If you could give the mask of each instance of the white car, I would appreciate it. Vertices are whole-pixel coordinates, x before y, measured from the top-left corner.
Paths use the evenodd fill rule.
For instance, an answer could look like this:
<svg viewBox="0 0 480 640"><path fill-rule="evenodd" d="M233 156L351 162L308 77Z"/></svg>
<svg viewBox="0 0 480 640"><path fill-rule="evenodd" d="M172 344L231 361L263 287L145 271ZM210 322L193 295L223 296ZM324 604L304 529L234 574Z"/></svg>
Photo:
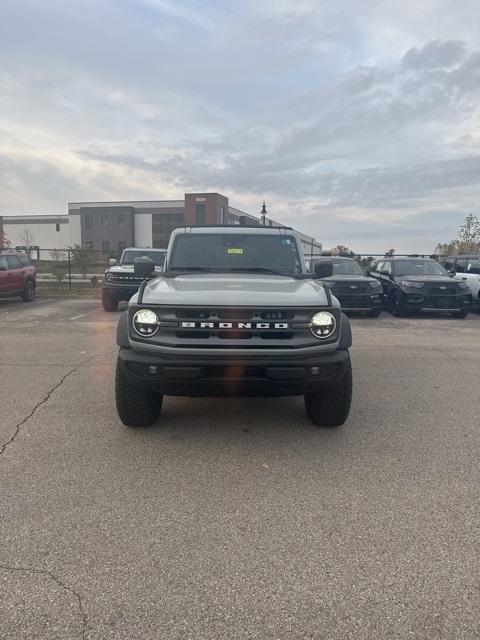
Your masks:
<svg viewBox="0 0 480 640"><path fill-rule="evenodd" d="M474 306L478 311L480 308L480 254L473 254L469 255L453 255L446 258L443 263L446 270L455 275L455 279L462 280L467 282L471 290Z"/></svg>

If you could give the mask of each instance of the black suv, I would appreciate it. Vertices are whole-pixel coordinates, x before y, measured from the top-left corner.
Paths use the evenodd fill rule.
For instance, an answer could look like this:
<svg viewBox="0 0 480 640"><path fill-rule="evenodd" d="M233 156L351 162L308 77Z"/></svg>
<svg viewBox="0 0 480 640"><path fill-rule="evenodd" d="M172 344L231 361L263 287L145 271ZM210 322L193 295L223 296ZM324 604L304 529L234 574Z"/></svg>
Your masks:
<svg viewBox="0 0 480 640"><path fill-rule="evenodd" d="M117 310L120 301L128 301L139 289L142 279L135 274L134 269L135 259L147 257L155 264L155 274L159 275L163 269L166 253L165 249L126 248L122 254L119 264L113 259L110 260L110 266L105 272L102 290L102 304L105 311L112 312Z"/></svg>
<svg viewBox="0 0 480 640"><path fill-rule="evenodd" d="M377 260L370 270L369 274L378 279L382 286L384 303L395 316L400 316L410 311L438 311L451 313L453 317L464 318L472 307L472 295L467 282L455 280L439 263L432 259L416 257L391 257Z"/></svg>
<svg viewBox="0 0 480 640"><path fill-rule="evenodd" d="M333 262L333 275L322 280L330 289L333 294L339 301L344 312L366 312L369 317L378 317L382 309L382 292L381 283L375 278L366 275L357 261L349 257L326 256L312 261L310 267L319 262Z"/></svg>

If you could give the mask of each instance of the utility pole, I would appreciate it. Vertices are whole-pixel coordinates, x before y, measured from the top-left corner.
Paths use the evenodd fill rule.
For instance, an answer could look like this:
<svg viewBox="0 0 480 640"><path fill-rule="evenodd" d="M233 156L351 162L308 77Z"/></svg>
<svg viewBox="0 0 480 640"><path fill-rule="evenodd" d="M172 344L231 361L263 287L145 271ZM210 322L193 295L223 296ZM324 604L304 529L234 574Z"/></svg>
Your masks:
<svg viewBox="0 0 480 640"><path fill-rule="evenodd" d="M265 201L264 201L262 206L261 213L262 226L266 227L266 217L267 213L266 208Z"/></svg>

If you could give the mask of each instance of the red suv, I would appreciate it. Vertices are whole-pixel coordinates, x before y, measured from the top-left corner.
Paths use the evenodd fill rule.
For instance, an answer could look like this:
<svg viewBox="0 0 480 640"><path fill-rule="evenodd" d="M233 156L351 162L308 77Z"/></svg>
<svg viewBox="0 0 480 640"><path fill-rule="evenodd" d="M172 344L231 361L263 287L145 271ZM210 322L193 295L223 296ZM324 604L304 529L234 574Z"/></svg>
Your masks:
<svg viewBox="0 0 480 640"><path fill-rule="evenodd" d="M36 271L30 260L26 254L13 250L0 250L0 297L8 297L20 295L24 301L33 301L35 297L36 281Z"/></svg>

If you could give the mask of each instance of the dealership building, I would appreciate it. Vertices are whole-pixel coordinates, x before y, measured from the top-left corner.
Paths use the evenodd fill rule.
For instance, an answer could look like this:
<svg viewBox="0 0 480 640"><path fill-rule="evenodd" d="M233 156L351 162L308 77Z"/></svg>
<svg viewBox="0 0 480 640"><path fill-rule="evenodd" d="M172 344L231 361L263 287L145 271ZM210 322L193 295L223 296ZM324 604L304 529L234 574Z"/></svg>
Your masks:
<svg viewBox="0 0 480 640"><path fill-rule="evenodd" d="M76 244L102 252L118 252L129 246L166 248L172 231L178 227L193 225L263 225L262 219L230 206L227 196L216 193L190 193L180 200L101 202L77 202L68 204L68 215L0 216L0 237L5 237L12 247L35 247L41 250L63 249ZM300 236L305 255L321 255L322 245L313 238L298 232ZM266 216L265 226L282 226Z"/></svg>

